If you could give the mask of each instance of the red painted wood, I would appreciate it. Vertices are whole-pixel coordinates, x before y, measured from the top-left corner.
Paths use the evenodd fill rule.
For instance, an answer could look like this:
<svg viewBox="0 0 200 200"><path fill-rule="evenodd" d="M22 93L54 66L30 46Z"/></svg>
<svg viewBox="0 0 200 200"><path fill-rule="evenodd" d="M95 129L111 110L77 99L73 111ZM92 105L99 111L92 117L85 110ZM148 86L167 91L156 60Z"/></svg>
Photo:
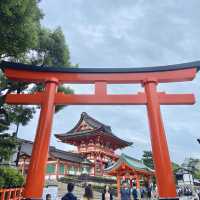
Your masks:
<svg viewBox="0 0 200 200"><path fill-rule="evenodd" d="M84 73L66 73L44 72L37 72L22 70L18 70L6 68L4 73L9 79L21 81L32 82L45 82L45 80L49 80L53 78L59 79L60 83L92 83L96 82L119 83L140 83L147 79L155 79L159 82L171 82L184 81L188 81L192 80L195 76L196 72L196 68L187 69L170 71L157 72L135 73L102 73L104 74L98 73L88 73L90 74Z"/></svg>
<svg viewBox="0 0 200 200"><path fill-rule="evenodd" d="M57 84L55 80L51 80L53 81L49 81L46 83L45 92L45 97L43 100L43 104L41 105L41 109L39 122L36 135L35 141L33 147L32 155L28 171L24 193L25 194L23 194L25 198L36 199L40 199L42 196L43 189L44 183L44 179L46 171L46 165L48 158L48 152L50 139L53 116L55 105L54 106L55 95L57 88Z"/></svg>
<svg viewBox="0 0 200 200"><path fill-rule="evenodd" d="M12 104L38 104L42 106L41 113L34 145L33 152L25 189L24 197L29 198L41 198L44 181L49 142L54 108L56 104L81 105L87 104L94 105L147 105L151 132L152 146L156 170L156 175L160 197L175 197L175 186L170 166L169 154L160 112L160 104L194 104L194 96L190 94L171 94L157 93L155 86L155 82L159 83L185 81L191 81L195 76L196 72L196 68L170 71L138 73L66 73L44 72L37 72L22 70L17 70L5 68L4 72L8 79L19 81L34 82L43 82L50 81L52 82L47 84L46 91L42 93L30 94L11 94L6 97L6 102ZM66 95L58 93L56 95L56 82L63 83L95 83L95 95ZM106 85L110 83L112 84L127 83L144 83L146 95L144 93L140 93L133 95L107 95ZM166 166L164 167L164 161Z"/></svg>
<svg viewBox="0 0 200 200"><path fill-rule="evenodd" d="M95 95L78 95L70 94L66 95L62 93L57 93L55 96L55 102L54 100L55 105L66 105L64 104L71 105L145 105L147 102L145 93L141 93L130 95L108 95L100 96L99 94ZM193 94L172 94L158 93L159 103L162 105L167 105L186 104L190 105L195 103L195 99ZM42 103L44 94L42 93L38 93L34 94L8 94L6 98L6 102L9 104L14 104L39 105Z"/></svg>
<svg viewBox="0 0 200 200"><path fill-rule="evenodd" d="M6 200L4 199L9 200L21 200L23 198L22 195L23 188L9 188L7 189L0 189L0 192L1 200ZM11 195L13 192L13 196L11 199ZM5 197L6 195L6 199Z"/></svg>
<svg viewBox="0 0 200 200"><path fill-rule="evenodd" d="M120 184L121 180L121 177L119 176L117 176L117 199L119 200L120 198L120 189L121 187L120 188L121 182Z"/></svg>
<svg viewBox="0 0 200 200"><path fill-rule="evenodd" d="M144 85L146 94L147 96L147 107L149 123L151 136L151 141L153 157L158 189L160 198L172 198L176 197L176 187L171 164L168 148L167 142L166 138L162 119L160 109L160 105L158 95L156 89L156 84L158 84L154 81L147 81Z"/></svg>

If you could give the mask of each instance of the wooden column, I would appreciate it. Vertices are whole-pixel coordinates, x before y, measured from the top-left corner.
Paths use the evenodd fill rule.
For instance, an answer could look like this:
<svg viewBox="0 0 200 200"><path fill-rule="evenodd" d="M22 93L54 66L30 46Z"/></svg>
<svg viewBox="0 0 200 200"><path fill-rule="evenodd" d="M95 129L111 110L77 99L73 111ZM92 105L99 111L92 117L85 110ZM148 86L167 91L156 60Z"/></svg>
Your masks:
<svg viewBox="0 0 200 200"><path fill-rule="evenodd" d="M23 158L22 167L22 173L23 177L25 175L24 171L25 173L25 164L26 158Z"/></svg>
<svg viewBox="0 0 200 200"><path fill-rule="evenodd" d="M138 175L136 175L136 188L139 189L140 189L140 176Z"/></svg>
<svg viewBox="0 0 200 200"><path fill-rule="evenodd" d="M57 159L56 168L56 180L58 180L60 172L60 160Z"/></svg>
<svg viewBox="0 0 200 200"><path fill-rule="evenodd" d="M136 187L138 195L138 199L141 199L141 195L140 186L140 181L141 177L137 174L136 173L135 178Z"/></svg>
<svg viewBox="0 0 200 200"><path fill-rule="evenodd" d="M101 163L101 174L103 177L104 171L103 164L102 155L100 155Z"/></svg>
<svg viewBox="0 0 200 200"><path fill-rule="evenodd" d="M174 178L170 159L167 142L166 138L162 119L161 115L160 106L159 100L156 88L157 82L154 80L148 80L144 82L144 86L147 100L147 107L149 123L150 128L151 132L151 140L153 157L158 189L160 198L167 198L176 199L176 187Z"/></svg>
<svg viewBox="0 0 200 200"><path fill-rule="evenodd" d="M117 199L120 200L120 189L121 187L120 186L121 182L120 184L121 180L121 178L118 174L117 179Z"/></svg>
<svg viewBox="0 0 200 200"><path fill-rule="evenodd" d="M133 186L133 181L131 177L130 179L130 188L134 187Z"/></svg>
<svg viewBox="0 0 200 200"><path fill-rule="evenodd" d="M46 166L47 161L48 157L48 152L50 140L51 130L55 106L54 105L55 96L57 89L58 81L57 79L53 79L46 82L43 101L41 108L39 121L36 135L34 144L33 146L32 155L28 171L28 175L26 181L25 189L24 192L23 197L27 199L42 199L42 196L45 178Z"/></svg>
<svg viewBox="0 0 200 200"><path fill-rule="evenodd" d="M97 154L93 153L94 161L94 176L96 176L96 161L97 163L96 159L96 155Z"/></svg>

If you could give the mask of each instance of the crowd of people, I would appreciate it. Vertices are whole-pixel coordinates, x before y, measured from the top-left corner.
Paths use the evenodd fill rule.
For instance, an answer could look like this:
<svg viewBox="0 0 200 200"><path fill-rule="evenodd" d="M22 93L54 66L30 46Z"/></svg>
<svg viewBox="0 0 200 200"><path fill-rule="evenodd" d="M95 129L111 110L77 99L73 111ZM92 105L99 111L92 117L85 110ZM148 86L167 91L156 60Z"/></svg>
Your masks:
<svg viewBox="0 0 200 200"><path fill-rule="evenodd" d="M177 194L179 197L184 195L185 196L192 196L193 194L192 189L191 189L188 187L177 187Z"/></svg>
<svg viewBox="0 0 200 200"><path fill-rule="evenodd" d="M134 184L131 188L127 183L128 182L123 182L122 185L120 192L120 200L136 200L143 199L147 200L154 199L158 199L158 196L156 190L152 190L152 187L143 185L139 190ZM195 191L188 187L178 187L177 190L177 194L180 198L182 196L195 197L191 199L200 200L200 189L196 189ZM74 193L73 194L74 188L74 184L72 183L68 183L67 189L67 193L63 196L61 200L78 200ZM108 185L106 185L101 195L101 199L98 200L113 200L115 199L111 187ZM94 199L93 194L92 187L89 183L84 189L84 193L80 200L92 200ZM50 194L46 194L46 200L52 200Z"/></svg>
<svg viewBox="0 0 200 200"><path fill-rule="evenodd" d="M183 187L177 187L177 195L180 197L184 196L189 198L190 197L196 200L200 200L200 188L194 188L192 189L191 187L185 186L181 186Z"/></svg>
<svg viewBox="0 0 200 200"><path fill-rule="evenodd" d="M152 191L151 188L143 187L139 188L141 189L139 191L135 186L131 187L125 182L123 182L122 185L122 187L120 191L120 199L123 200L132 200L130 199L137 200L146 197L146 199L151 199L152 195ZM77 200L77 198L73 192L74 190L74 184L72 183L68 183L67 188L67 193L63 196L61 200ZM103 191L101 196L101 200L114 200L114 197L113 192L110 186L108 185L106 185ZM93 194L92 187L89 183L85 188L84 193L81 199L82 200L93 200ZM47 200L51 200L51 195L47 194L46 199Z"/></svg>
<svg viewBox="0 0 200 200"><path fill-rule="evenodd" d="M157 195L156 193L153 193L152 187L151 187L148 185L145 186L145 185L139 188L138 190L134 184L131 188L126 182L123 182L122 187L120 191L120 194L121 200L129 200L131 199L136 200L145 198L146 199L151 199L155 197L156 199Z"/></svg>
<svg viewBox="0 0 200 200"><path fill-rule="evenodd" d="M68 192L62 197L62 200L77 200L77 198L73 193L74 188L74 184L73 183L69 183L67 187ZM85 189L84 193L81 199L82 200L93 200L93 194L92 187L90 184L86 186ZM102 200L113 200L113 195L109 186L107 185L106 184L104 191L102 193Z"/></svg>

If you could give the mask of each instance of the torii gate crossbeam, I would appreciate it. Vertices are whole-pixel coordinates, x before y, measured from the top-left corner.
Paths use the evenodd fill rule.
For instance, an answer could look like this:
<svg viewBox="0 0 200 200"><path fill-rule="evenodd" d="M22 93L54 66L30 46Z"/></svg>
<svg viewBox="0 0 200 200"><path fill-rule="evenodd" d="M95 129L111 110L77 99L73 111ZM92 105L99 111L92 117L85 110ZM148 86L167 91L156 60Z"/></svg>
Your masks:
<svg viewBox="0 0 200 200"><path fill-rule="evenodd" d="M33 199L41 199L44 183L45 171L51 132L51 128L55 105L109 105L146 105L147 109L151 136L151 142L157 182L160 199L177 199L176 194L176 186L174 180L167 142L160 110L160 105L195 104L195 97L191 94L169 94L157 92L157 84L162 83L171 82L192 81L200 67L200 62L195 62L176 65L158 67L142 68L99 69L91 68L80 69L78 68L51 67L42 67L6 62L2 62L1 67L8 79L33 83L45 83L45 88L43 92L32 94L9 94L6 98L6 103L11 104L34 104L41 105L41 111L30 164L24 192L24 198ZM57 86L63 83L91 83L95 85L95 94L89 95L79 95L73 94L67 95L57 92ZM145 89L143 93L128 95L111 95L107 94L107 84L113 84L138 83L142 84Z"/></svg>

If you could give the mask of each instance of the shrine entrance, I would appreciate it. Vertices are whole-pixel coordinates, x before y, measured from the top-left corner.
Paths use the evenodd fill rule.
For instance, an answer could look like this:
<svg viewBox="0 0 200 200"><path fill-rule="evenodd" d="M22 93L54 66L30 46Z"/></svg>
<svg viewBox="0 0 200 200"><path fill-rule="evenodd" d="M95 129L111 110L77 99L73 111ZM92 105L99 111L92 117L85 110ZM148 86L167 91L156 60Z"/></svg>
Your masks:
<svg viewBox="0 0 200 200"><path fill-rule="evenodd" d="M196 62L174 65L158 67L136 68L109 68L111 69L80 68L46 67L33 66L8 62L2 62L1 67L8 79L18 81L22 81L32 83L44 83L44 91L32 94L9 94L6 98L6 103L11 104L41 105L40 116L33 148L32 155L25 187L24 198L33 199L41 199L43 190L46 164L50 139L51 129L55 105L146 105L148 115L151 139L152 150L158 189L160 199L176 199L176 187L174 179L163 123L160 110L160 105L168 105L191 104L195 104L195 99L193 94L172 94L162 93L157 91L157 85L160 83L188 81L193 80L200 67L200 62ZM95 93L91 95L82 95L70 94L66 95L57 91L58 84L69 83L94 84L95 88ZM107 84L132 84L137 83L142 84L145 90L137 94L127 95L111 95L107 94Z"/></svg>

